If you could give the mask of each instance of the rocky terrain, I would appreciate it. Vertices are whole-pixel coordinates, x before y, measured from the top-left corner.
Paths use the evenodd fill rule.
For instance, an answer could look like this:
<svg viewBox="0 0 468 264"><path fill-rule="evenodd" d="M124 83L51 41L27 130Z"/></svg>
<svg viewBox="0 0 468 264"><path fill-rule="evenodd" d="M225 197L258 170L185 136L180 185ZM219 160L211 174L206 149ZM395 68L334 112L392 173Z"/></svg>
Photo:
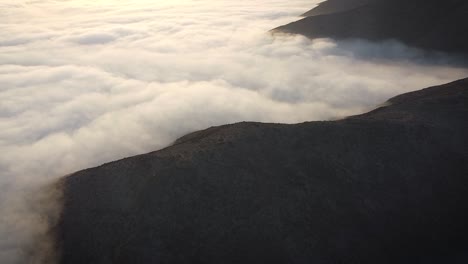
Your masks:
<svg viewBox="0 0 468 264"><path fill-rule="evenodd" d="M168 263L318 263L468 263L468 130L468 78L459 81L398 96L390 99L387 105L365 114L335 121L309 122L296 125L244 123L214 127L185 136L166 149L125 159L75 173L63 179L64 198L61 219L57 229L57 240L61 255L61 264ZM323 17L305 21L317 19L325 23L329 18ZM462 47L455 42L450 48L456 49Z"/></svg>
<svg viewBox="0 0 468 264"><path fill-rule="evenodd" d="M461 0L438 1L434 0L413 0L409 1L397 0L327 0L305 14L306 18L275 29L277 31L304 35L313 38L323 38L346 39L359 38L373 41L398 40L410 46L432 51L438 51L468 55L468 6L468 2Z"/></svg>

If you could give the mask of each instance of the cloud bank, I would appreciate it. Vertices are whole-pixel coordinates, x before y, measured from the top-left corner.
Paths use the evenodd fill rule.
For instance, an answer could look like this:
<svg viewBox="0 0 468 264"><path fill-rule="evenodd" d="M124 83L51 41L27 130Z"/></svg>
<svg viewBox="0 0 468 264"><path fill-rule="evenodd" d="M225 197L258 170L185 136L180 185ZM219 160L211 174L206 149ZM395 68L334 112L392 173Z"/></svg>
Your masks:
<svg viewBox="0 0 468 264"><path fill-rule="evenodd" d="M60 1L18 1L13 4L6 0L0 1L0 137L0 263L50 263L50 245L48 241L48 224L57 213L55 192L43 192L45 186L67 173L113 160L158 149L167 145L186 133L211 126L247 120L252 121L292 123L306 121L332 119L363 112L397 94L466 77L468 71L446 63L451 61L442 56L427 58L423 53L394 42L374 44L363 41L336 42L324 39L312 41L300 36L272 36L266 31L294 20L313 6L314 1L247 0L107 1L76 0Z"/></svg>

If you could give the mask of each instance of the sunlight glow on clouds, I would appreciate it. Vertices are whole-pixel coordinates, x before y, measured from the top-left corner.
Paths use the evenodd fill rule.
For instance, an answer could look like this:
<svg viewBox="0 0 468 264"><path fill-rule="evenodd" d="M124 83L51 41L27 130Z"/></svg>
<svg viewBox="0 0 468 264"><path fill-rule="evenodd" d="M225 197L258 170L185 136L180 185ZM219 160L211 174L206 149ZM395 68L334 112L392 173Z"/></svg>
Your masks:
<svg viewBox="0 0 468 264"><path fill-rule="evenodd" d="M466 77L468 70L442 65L433 65L417 51L391 41L378 45L361 41L336 43L329 40L309 40L299 36L272 36L266 32L275 27L292 21L312 7L314 1L247 0L113 1L64 1L52 0L11 2L0 0L0 135L0 263L23 263L25 258L36 253L27 246L39 237L44 244L47 224L43 213L47 208L35 206L37 189L65 174L126 156L147 152L166 146L185 133L211 126L246 120L289 123L336 118L365 111L397 94Z"/></svg>

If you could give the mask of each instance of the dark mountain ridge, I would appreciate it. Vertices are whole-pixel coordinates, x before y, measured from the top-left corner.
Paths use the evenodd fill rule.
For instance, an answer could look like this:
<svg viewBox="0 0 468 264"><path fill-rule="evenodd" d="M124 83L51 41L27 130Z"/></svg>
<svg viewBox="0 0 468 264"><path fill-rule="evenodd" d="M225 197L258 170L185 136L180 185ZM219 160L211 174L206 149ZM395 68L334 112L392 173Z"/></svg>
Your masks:
<svg viewBox="0 0 468 264"><path fill-rule="evenodd" d="M295 125L244 123L214 127L185 136L169 147L162 150L125 159L75 173L63 179L64 197L62 213L57 236L62 258L60 263L69 264L80 263L244 263L464 263L468 261L468 141L468 78L459 81L398 96L389 100L389 104L368 113L336 121L310 122Z"/></svg>
<svg viewBox="0 0 468 264"><path fill-rule="evenodd" d="M412 0L408 1L398 0L329 0L320 4L315 8L304 14L306 18L275 29L274 32L283 32L304 35L311 38L351 39L356 38L365 39L373 41L396 40L403 42L407 45L427 50L463 54L468 54L468 8L468 2L461 0L452 0L444 1L430 0L426 1L420 0Z"/></svg>

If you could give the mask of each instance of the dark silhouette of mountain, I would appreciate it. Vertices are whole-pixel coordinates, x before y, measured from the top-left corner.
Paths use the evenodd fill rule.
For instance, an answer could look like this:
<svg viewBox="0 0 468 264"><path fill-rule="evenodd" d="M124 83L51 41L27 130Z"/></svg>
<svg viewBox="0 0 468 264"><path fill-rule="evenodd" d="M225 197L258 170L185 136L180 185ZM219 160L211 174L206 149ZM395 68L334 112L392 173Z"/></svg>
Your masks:
<svg viewBox="0 0 468 264"><path fill-rule="evenodd" d="M426 50L468 54L468 6L468 2L463 0L449 0L445 1L431 0L328 0L305 14L308 17L273 30L287 33L302 34L311 38L320 38L325 37L339 39L359 38L374 41L380 41L392 39L400 41L408 45L421 48Z"/></svg>
<svg viewBox="0 0 468 264"><path fill-rule="evenodd" d="M75 173L63 179L64 203L57 236L64 264L173 263L253 263L468 263L468 79L397 96L389 100L389 104L368 113L336 121L310 122L292 125L278 124L244 123L214 127L187 135L163 150L125 159Z"/></svg>

